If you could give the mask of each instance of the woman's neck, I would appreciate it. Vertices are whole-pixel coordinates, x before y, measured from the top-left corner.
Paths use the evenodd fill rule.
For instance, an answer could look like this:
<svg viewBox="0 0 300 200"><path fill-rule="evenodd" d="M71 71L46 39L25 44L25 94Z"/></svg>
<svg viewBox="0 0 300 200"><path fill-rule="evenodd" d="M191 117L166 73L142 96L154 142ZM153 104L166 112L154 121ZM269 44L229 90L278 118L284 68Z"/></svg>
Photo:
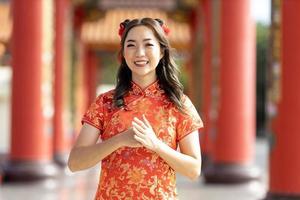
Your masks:
<svg viewBox="0 0 300 200"><path fill-rule="evenodd" d="M156 75L155 77L150 79L144 78L134 78L133 76L132 80L143 89L144 89L150 85L150 84L154 83L157 79Z"/></svg>

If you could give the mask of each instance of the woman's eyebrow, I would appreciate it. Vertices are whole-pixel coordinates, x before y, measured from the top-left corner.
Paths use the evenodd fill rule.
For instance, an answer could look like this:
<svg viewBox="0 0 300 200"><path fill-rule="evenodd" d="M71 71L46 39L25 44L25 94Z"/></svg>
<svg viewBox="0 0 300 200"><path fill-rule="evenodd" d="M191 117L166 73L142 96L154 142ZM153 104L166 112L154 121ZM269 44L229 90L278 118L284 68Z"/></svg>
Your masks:
<svg viewBox="0 0 300 200"><path fill-rule="evenodd" d="M129 39L125 42L136 42L136 40L130 39ZM153 40L151 38L147 38L142 40L145 41L143 42Z"/></svg>
<svg viewBox="0 0 300 200"><path fill-rule="evenodd" d="M135 42L135 40L130 39L125 42Z"/></svg>

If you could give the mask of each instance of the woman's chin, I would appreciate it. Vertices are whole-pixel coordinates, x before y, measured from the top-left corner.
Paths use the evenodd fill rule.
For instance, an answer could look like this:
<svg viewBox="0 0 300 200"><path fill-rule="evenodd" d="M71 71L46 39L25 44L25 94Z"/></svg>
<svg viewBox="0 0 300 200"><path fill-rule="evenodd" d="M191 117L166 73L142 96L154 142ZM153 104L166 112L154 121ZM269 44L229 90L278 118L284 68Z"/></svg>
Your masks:
<svg viewBox="0 0 300 200"><path fill-rule="evenodd" d="M156 73L154 69L154 71L146 70L135 70L137 71L132 71L133 76L143 77L148 76L152 76L152 72L154 76L155 72Z"/></svg>
<svg viewBox="0 0 300 200"><path fill-rule="evenodd" d="M152 70L149 69L149 67L134 67L136 68L132 69L132 72L138 74L143 74L148 73Z"/></svg>

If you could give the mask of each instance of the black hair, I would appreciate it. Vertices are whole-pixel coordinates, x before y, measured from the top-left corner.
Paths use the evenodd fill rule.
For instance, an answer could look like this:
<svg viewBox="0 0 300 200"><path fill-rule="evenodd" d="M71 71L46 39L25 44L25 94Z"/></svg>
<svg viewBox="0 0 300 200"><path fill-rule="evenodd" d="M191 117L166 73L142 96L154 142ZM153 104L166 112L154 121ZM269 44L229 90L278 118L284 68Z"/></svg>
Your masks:
<svg viewBox="0 0 300 200"><path fill-rule="evenodd" d="M175 63L173 54L168 40L163 28L164 23L161 19L143 18L141 19L135 19L131 20L127 19L120 24L124 29L121 33L121 49L119 53L119 57L121 62L118 72L117 77L117 84L115 89L114 98L114 106L120 107L124 106L123 98L128 92L131 88L132 75L131 71L127 65L123 53L125 40L129 31L133 28L137 26L146 26L152 30L160 45L163 56L160 60L156 69L156 73L160 87L163 89L166 95L172 103L174 103L180 111L183 111L183 105L182 101L183 93L183 87L178 78L179 72L177 65Z"/></svg>

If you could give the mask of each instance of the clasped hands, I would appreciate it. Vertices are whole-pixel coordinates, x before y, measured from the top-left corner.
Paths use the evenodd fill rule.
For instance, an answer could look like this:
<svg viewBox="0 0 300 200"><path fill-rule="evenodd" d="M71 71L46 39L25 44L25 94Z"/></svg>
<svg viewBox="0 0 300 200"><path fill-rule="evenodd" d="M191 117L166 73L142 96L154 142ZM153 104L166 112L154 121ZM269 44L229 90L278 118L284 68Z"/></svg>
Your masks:
<svg viewBox="0 0 300 200"><path fill-rule="evenodd" d="M125 140L130 142L125 142L125 146L134 147L142 147L142 146L153 151L156 151L159 145L160 141L157 137L151 125L144 115L143 115L141 120L136 117L135 116L132 122L132 128L126 131L125 136L126 134Z"/></svg>

